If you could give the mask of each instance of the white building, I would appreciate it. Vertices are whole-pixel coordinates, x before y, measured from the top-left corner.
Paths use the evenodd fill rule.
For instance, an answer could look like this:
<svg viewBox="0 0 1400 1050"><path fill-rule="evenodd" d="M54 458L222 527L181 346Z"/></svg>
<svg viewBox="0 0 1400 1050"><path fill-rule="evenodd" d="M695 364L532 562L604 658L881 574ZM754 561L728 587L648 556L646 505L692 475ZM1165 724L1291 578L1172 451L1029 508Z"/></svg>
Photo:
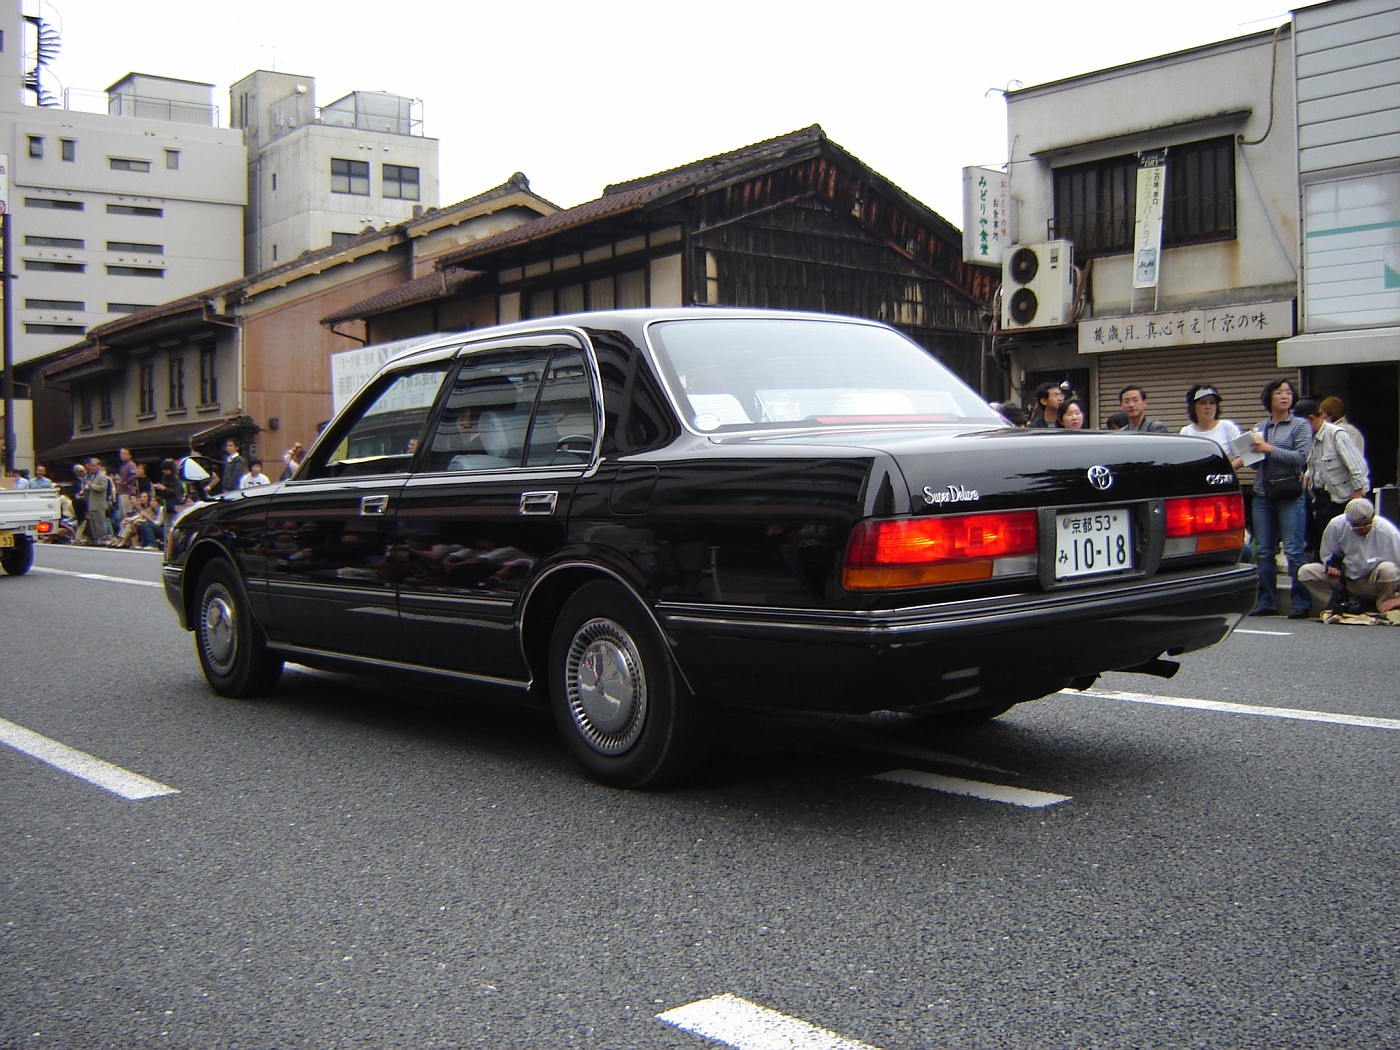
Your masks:
<svg viewBox="0 0 1400 1050"><path fill-rule="evenodd" d="M231 87L232 125L246 131L248 196L245 253L247 273L260 271L375 228L402 222L438 204L438 140L423 136L419 101L388 93L356 91L318 110L315 103L315 80L311 77L257 70Z"/></svg>
<svg viewBox="0 0 1400 1050"><path fill-rule="evenodd" d="M1316 389L1344 395L1350 419L1366 432L1375 485L1395 481L1397 418L1400 402L1400 0L1335 0L1294 12L1303 256L1299 335L1279 345L1280 363L1309 369Z"/></svg>
<svg viewBox="0 0 1400 1050"><path fill-rule="evenodd" d="M7 153L14 333L13 360L17 364L75 342L91 327L239 276L242 272L241 234L245 194L242 132L219 127L219 111L212 103L212 85L131 73L101 92L73 89L57 97L44 88L42 57L55 46L50 30L22 13L20 0L0 0L0 153Z"/></svg>
<svg viewBox="0 0 1400 1050"><path fill-rule="evenodd" d="M1024 325L1009 317L996 341L1015 390L1029 402L1038 383L1068 378L1090 405L1093 426L1118 409L1119 390L1131 383L1145 387L1151 415L1176 430L1187 422L1185 395L1192 383L1208 382L1221 389L1224 414L1247 426L1265 414L1257 400L1263 384L1279 374L1278 341L1294 335L1298 245L1297 162L1290 32L1284 27L1009 93L1008 97L1013 240L1039 246L1041 312ZM1150 213L1146 197L1139 195L1139 169L1165 157L1160 243L1143 244L1136 220ZM1052 242L1078 266L1079 283L1044 284L1051 253ZM1001 295L1008 305L1019 283L1007 272Z"/></svg>

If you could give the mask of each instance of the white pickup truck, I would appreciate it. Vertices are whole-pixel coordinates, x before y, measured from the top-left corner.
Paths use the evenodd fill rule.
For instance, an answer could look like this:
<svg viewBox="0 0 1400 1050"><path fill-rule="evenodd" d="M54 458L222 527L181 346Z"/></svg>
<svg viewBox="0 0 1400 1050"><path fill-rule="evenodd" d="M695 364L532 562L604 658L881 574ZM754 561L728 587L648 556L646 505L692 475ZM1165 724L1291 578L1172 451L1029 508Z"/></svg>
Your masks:
<svg viewBox="0 0 1400 1050"><path fill-rule="evenodd" d="M52 535L59 519L59 490L53 487L22 489L0 488L0 567L7 575L22 575L29 570L33 562L35 544L41 535Z"/></svg>

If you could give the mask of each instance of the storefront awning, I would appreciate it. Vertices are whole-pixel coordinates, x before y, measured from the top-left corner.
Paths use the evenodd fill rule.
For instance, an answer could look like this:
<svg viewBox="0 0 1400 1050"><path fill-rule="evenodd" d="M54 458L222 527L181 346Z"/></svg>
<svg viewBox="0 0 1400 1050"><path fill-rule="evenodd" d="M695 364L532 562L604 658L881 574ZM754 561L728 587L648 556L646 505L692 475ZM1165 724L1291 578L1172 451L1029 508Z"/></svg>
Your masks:
<svg viewBox="0 0 1400 1050"><path fill-rule="evenodd" d="M142 460L171 457L186 452L192 442L202 445L221 441L230 436L244 437L261 431L247 416L231 420L224 418L199 420L119 431L94 429L38 452L36 459L48 462L70 460L76 461L94 456L115 462L119 448L130 448L133 459Z"/></svg>
<svg viewBox="0 0 1400 1050"><path fill-rule="evenodd" d="M1300 335L1280 340L1277 346L1279 364L1283 366L1315 366L1339 364L1362 364L1400 362L1400 326L1374 329Z"/></svg>

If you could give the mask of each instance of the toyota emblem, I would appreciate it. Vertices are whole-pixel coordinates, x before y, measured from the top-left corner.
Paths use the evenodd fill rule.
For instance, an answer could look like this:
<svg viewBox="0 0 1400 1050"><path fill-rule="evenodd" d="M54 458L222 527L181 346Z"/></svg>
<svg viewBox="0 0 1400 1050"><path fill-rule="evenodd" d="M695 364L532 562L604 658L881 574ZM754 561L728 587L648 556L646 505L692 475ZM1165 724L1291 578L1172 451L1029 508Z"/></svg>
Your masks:
<svg viewBox="0 0 1400 1050"><path fill-rule="evenodd" d="M1100 491L1106 491L1112 487L1115 479L1113 473L1108 467L1101 465L1095 465L1087 470L1087 479L1094 488Z"/></svg>

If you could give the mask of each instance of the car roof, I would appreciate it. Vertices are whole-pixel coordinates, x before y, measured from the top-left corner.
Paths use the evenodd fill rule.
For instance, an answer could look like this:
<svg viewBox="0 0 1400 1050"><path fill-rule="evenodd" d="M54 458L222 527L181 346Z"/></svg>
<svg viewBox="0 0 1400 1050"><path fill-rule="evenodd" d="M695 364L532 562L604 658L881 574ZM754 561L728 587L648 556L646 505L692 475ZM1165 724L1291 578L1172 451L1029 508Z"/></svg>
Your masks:
<svg viewBox="0 0 1400 1050"><path fill-rule="evenodd" d="M548 316L481 328L445 333L439 337L425 336L427 343L407 349L386 363L385 368L437 356L443 351L468 342L486 341L518 335L567 329L618 329L639 335L646 326L661 321L707 318L817 320L877 325L882 323L868 319L825 313L755 308L689 306L665 308L657 307L605 310Z"/></svg>

